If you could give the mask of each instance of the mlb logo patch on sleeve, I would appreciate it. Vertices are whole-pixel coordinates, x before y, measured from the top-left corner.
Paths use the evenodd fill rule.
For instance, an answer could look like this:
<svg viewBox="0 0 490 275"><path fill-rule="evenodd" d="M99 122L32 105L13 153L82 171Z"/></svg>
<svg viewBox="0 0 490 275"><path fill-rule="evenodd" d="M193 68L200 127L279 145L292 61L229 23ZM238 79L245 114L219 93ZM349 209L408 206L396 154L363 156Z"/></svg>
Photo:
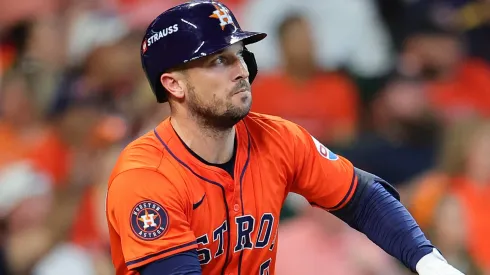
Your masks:
<svg viewBox="0 0 490 275"><path fill-rule="evenodd" d="M316 139L312 136L311 136L320 155L325 158L330 160L334 161L339 159L339 157L330 150Z"/></svg>
<svg viewBox="0 0 490 275"><path fill-rule="evenodd" d="M139 238L143 240L149 241L157 239L161 237L167 231L169 223L167 211L159 204L153 201L143 201L135 205L131 212L131 216L130 221L132 230L135 235Z"/></svg>

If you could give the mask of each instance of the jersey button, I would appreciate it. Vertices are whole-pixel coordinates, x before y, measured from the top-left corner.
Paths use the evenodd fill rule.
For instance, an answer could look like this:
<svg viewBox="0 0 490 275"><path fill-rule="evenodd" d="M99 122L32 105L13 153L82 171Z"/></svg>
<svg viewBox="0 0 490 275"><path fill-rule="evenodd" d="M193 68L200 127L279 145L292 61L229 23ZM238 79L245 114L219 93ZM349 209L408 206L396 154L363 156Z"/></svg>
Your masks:
<svg viewBox="0 0 490 275"><path fill-rule="evenodd" d="M235 204L233 209L234 209L235 212L238 212L239 210L239 205L237 204Z"/></svg>

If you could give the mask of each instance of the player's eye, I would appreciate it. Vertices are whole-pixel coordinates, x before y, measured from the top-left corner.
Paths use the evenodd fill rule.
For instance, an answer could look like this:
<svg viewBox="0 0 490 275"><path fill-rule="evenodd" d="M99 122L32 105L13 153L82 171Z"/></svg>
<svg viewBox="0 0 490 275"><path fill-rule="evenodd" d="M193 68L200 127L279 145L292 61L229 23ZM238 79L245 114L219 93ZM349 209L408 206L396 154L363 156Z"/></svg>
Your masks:
<svg viewBox="0 0 490 275"><path fill-rule="evenodd" d="M226 64L228 60L227 59L226 57L222 56L218 56L214 61L213 63L216 65L221 65Z"/></svg>

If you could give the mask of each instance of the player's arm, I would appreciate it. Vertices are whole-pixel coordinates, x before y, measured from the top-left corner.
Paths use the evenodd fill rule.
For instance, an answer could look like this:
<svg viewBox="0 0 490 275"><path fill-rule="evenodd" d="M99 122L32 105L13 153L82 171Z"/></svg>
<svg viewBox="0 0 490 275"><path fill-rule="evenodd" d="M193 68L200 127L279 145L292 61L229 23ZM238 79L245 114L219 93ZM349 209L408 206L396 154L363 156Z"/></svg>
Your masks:
<svg viewBox="0 0 490 275"><path fill-rule="evenodd" d="M324 209L341 219L355 229L363 233L371 240L388 253L398 259L407 267L413 271L423 275L452 274L462 274L449 265L445 261L421 230L406 208L400 203L398 193L387 182L376 176L356 168L346 159L333 153L299 126L293 133L295 167L294 180L290 190L304 196L313 205Z"/></svg>
<svg viewBox="0 0 490 275"><path fill-rule="evenodd" d="M4 246L0 246L0 275L3 275L10 274L8 267L9 264L7 260L6 249Z"/></svg>
<svg viewBox="0 0 490 275"><path fill-rule="evenodd" d="M195 275L202 274L196 251L197 246L196 240L188 221L188 214L192 207L187 198L186 190L171 182L162 174L153 170L140 168L126 171L116 176L109 187L107 201L107 211L109 222L120 237L120 244L126 265L129 270L135 270L144 275Z"/></svg>
<svg viewBox="0 0 490 275"><path fill-rule="evenodd" d="M159 260L138 268L139 273L142 275L202 275L201 269L197 254L197 250L193 250L179 253L173 256Z"/></svg>

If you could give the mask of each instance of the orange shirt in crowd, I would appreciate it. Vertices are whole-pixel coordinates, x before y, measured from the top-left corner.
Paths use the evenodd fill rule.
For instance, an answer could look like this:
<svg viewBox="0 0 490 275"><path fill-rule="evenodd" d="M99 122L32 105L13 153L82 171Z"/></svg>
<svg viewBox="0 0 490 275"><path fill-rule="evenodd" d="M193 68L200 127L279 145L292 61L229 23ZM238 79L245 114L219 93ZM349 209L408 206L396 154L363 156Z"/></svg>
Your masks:
<svg viewBox="0 0 490 275"><path fill-rule="evenodd" d="M22 160L28 155L29 147L22 143L20 139L18 139L15 133L12 128L8 125L4 123L0 122L0 152L2 152L0 155L0 168L1 168L10 163Z"/></svg>
<svg viewBox="0 0 490 275"><path fill-rule="evenodd" d="M293 79L281 73L266 75L259 75L252 86L253 99L252 110L258 112L279 116L299 124L320 140L326 142L352 136L355 132L358 120L359 98L355 86L347 77L336 73L320 73L305 83L295 83Z"/></svg>
<svg viewBox="0 0 490 275"><path fill-rule="evenodd" d="M432 171L417 179L413 184L412 194L409 203L409 210L419 225L424 229L428 229L433 225L432 223L435 216L437 207L439 206L441 202L448 193L449 186L452 183L449 177L443 173Z"/></svg>
<svg viewBox="0 0 490 275"><path fill-rule="evenodd" d="M16 161L27 160L31 161L34 167L50 176L53 180L54 184L59 184L63 183L67 174L68 167L67 163L68 151L55 132L48 128L42 129L33 132L34 137L29 139L20 137L13 127L5 123L0 122L0 153L0 168Z"/></svg>
<svg viewBox="0 0 490 275"><path fill-rule="evenodd" d="M469 252L479 265L485 268L490 268L490 240L489 236L490 230L490 182L485 185L478 185L465 178L459 178L454 180L454 188L452 191L454 195L458 198L461 203L468 223L467 225L468 231L467 235L468 241Z"/></svg>
<svg viewBox="0 0 490 275"><path fill-rule="evenodd" d="M429 98L433 106L441 112L447 117L457 116L475 113L486 117L490 117L490 67L484 61L476 60L469 60L463 64L457 74L449 81L445 81L429 83L428 88Z"/></svg>
<svg viewBox="0 0 490 275"><path fill-rule="evenodd" d="M480 265L490 268L490 238L487 237L490 230L490 220L489 216L490 208L490 183L486 186L479 186L462 177L452 179L442 174L437 173L433 173L426 176L418 182L414 191L410 204L410 211L421 227L426 228L430 227L435 215L435 212L442 199L447 195L452 195L459 199L468 222L467 226L468 230L467 234L468 240L467 246L472 256Z"/></svg>
<svg viewBox="0 0 490 275"><path fill-rule="evenodd" d="M91 186L84 194L74 221L71 233L71 242L92 251L103 251L109 248L107 232L102 230L101 222L106 229L105 216L100 219L100 207L104 202L100 195L96 186Z"/></svg>

